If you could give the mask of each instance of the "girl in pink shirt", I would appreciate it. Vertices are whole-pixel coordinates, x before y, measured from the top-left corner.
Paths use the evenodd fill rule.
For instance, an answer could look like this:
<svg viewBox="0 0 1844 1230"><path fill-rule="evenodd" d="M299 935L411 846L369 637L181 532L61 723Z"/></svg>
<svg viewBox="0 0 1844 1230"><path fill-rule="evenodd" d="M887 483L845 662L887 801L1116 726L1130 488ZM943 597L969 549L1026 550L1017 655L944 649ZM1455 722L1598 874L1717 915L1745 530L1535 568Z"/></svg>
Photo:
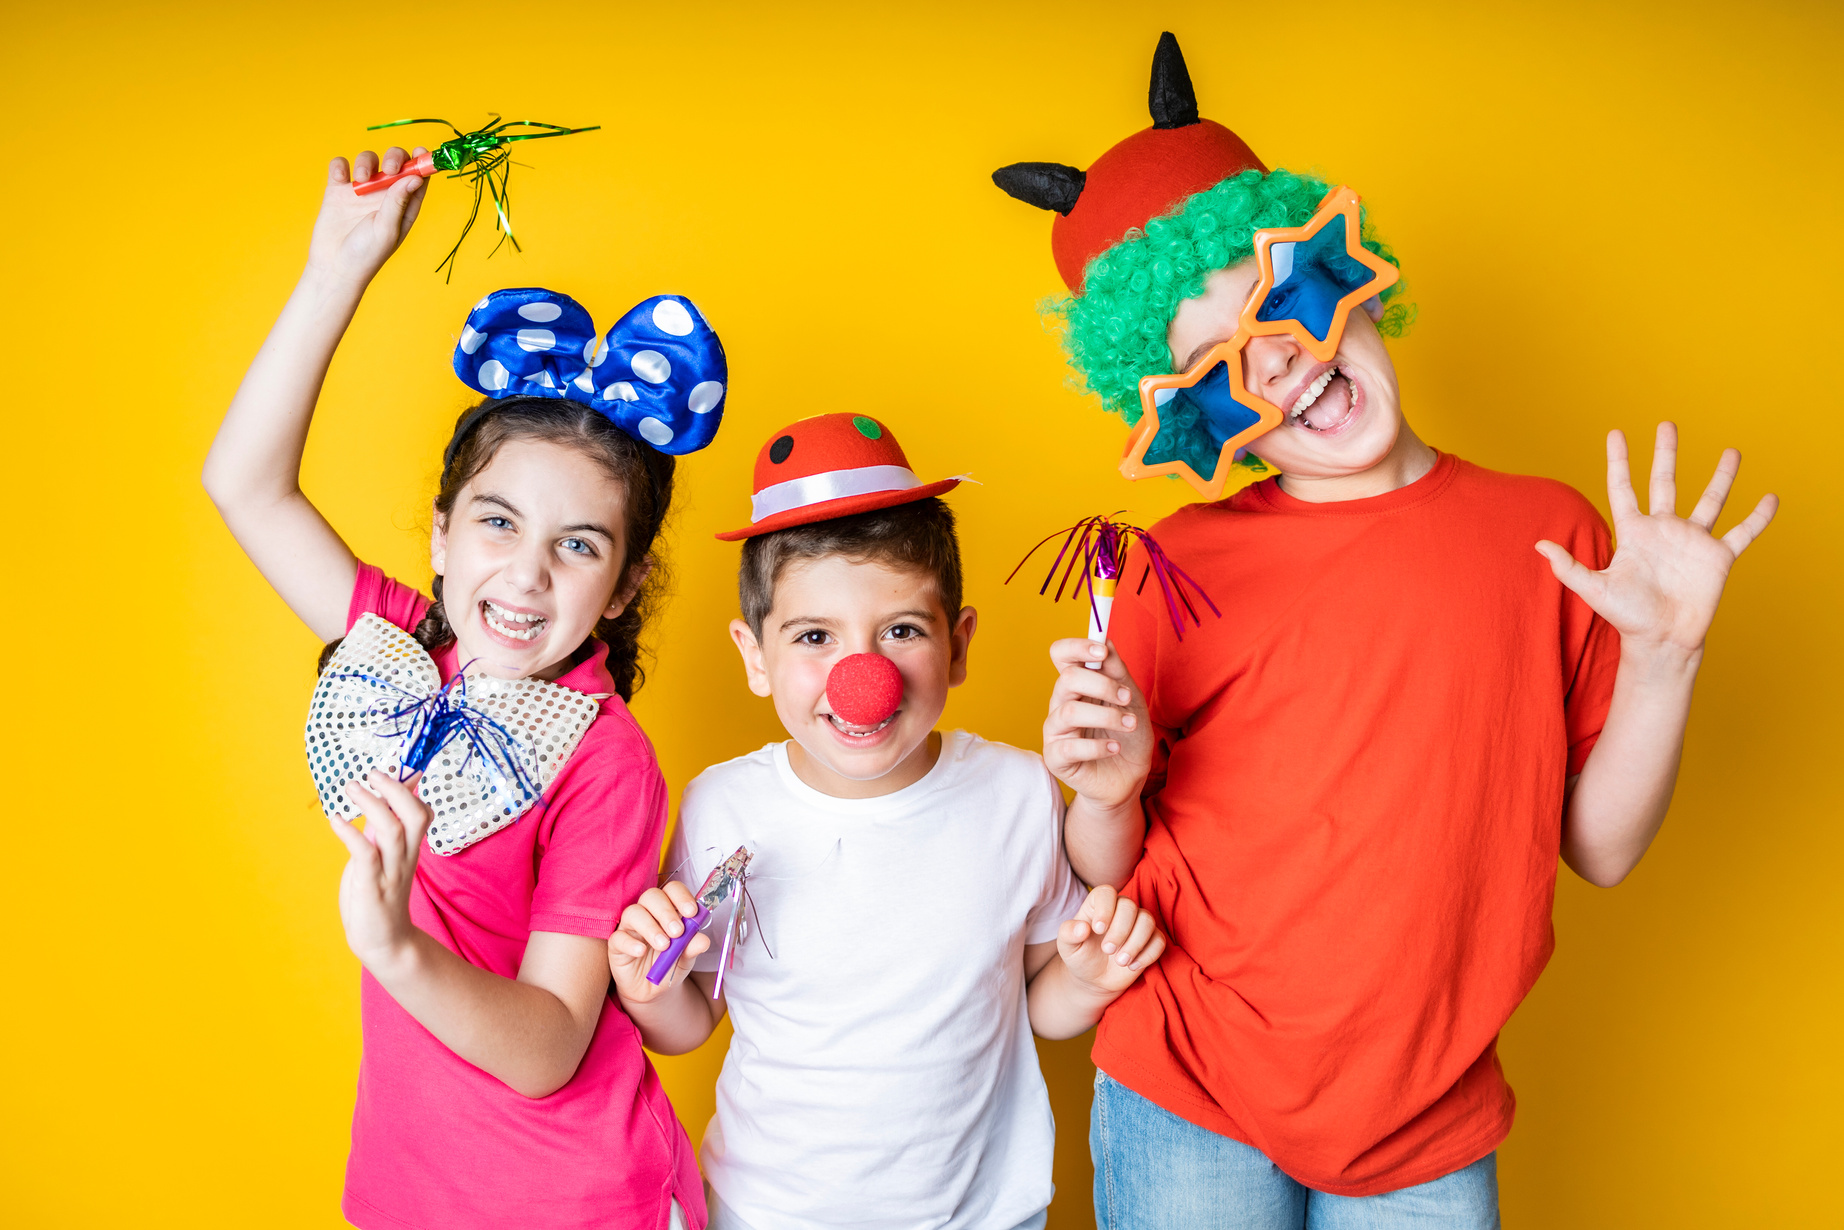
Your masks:
<svg viewBox="0 0 1844 1230"><path fill-rule="evenodd" d="M329 817L350 855L338 894L346 936L362 965L362 1057L343 1212L365 1230L449 1230L703 1227L706 1213L693 1153L626 1016L609 1002L606 944L624 906L655 882L667 795L651 745L624 703L641 680L637 660L654 545L670 501L676 455L703 446L717 427L726 380L721 345L686 300L649 299L599 342L577 304L545 290L495 292L474 309L454 360L458 375L490 396L463 414L445 452L432 532L433 599L360 562L298 488L299 466L319 387L364 289L410 230L423 195L415 175L368 196L353 185L398 171L411 157L395 148L332 163L304 274L240 386L210 451L203 482L236 539L285 601L323 639L341 638L367 613L415 635L441 674L549 681L599 702L585 734L529 812L480 838L423 849L431 813L410 781L375 772L345 787L365 826Z"/></svg>

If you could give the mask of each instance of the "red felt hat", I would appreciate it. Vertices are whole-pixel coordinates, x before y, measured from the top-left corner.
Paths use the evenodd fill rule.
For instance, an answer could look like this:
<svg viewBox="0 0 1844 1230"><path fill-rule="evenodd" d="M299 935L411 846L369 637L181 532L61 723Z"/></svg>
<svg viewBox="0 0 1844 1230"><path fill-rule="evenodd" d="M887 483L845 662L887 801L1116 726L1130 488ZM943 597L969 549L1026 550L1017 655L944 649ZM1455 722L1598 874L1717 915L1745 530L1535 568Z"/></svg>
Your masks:
<svg viewBox="0 0 1844 1230"><path fill-rule="evenodd" d="M734 541L793 527L912 502L945 493L958 485L958 477L925 484L912 471L901 447L885 425L870 416L836 413L803 419L775 433L757 455L750 526L716 534L719 540Z"/></svg>
<svg viewBox="0 0 1844 1230"><path fill-rule="evenodd" d="M994 181L1011 196L1057 213L1052 229L1052 249L1059 272L1072 292L1080 294L1086 267L1093 258L1121 241L1128 231L1172 210L1187 198L1245 170L1268 170L1246 143L1227 127L1199 117L1189 75L1174 35L1162 33L1154 58L1148 101L1154 125L1125 138L1097 159L1086 172L1058 163L1018 163L993 173Z"/></svg>

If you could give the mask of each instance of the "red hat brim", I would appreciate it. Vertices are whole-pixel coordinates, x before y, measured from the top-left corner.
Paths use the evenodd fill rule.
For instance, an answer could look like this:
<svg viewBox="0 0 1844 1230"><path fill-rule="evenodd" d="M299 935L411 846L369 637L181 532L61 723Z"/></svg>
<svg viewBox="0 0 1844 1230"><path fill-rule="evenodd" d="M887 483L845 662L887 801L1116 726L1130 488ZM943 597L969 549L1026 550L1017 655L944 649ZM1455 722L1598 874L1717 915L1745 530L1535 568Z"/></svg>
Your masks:
<svg viewBox="0 0 1844 1230"><path fill-rule="evenodd" d="M960 479L954 478L917 487L836 498L783 511L741 529L716 533L715 538L724 541L737 541L788 528L914 502L946 493L959 485Z"/></svg>

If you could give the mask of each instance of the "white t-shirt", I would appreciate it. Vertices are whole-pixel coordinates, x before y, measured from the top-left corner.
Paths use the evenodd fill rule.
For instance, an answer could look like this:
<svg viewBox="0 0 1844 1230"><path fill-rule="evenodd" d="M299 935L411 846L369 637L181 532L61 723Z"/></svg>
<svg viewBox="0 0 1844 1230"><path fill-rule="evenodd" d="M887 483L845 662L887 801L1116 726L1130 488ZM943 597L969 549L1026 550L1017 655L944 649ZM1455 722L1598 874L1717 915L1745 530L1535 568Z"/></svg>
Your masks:
<svg viewBox="0 0 1844 1230"><path fill-rule="evenodd" d="M756 907L723 987L734 1030L700 1155L707 1180L727 1207L756 1230L833 1226L888 1230L1008 1230L1048 1206L1055 1130L1026 1012L1024 947L1052 940L1086 895L1062 853L1062 794L1037 755L958 731L944 735L939 759L924 778L897 793L870 799L836 799L806 786L792 772L783 742L708 769L687 787L667 867L695 891L706 873L741 844L755 852L749 888ZM729 906L723 904L709 928L714 945L696 967L713 971Z"/></svg>

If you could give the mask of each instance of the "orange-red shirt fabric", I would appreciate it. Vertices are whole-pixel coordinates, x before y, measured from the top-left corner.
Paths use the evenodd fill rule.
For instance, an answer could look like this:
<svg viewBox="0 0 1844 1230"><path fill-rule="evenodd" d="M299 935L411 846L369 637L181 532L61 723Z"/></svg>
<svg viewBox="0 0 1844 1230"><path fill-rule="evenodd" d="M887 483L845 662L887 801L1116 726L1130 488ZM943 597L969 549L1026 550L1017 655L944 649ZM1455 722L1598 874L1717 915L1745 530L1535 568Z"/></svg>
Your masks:
<svg viewBox="0 0 1844 1230"><path fill-rule="evenodd" d="M1125 892L1155 912L1171 943L1161 961L1105 1012L1094 1049L1095 1063L1116 1080L1186 1120L1256 1147L1301 1183L1339 1195L1369 1195L1429 1181L1485 1156L1509 1133L1515 1100L1494 1053L1497 1034L1544 967L1553 947L1551 912L1567 776L1579 772L1605 720L1618 660L1619 636L1558 582L1532 544L1547 537L1598 569L1612 555L1608 528L1583 496L1554 480L1496 474L1444 453L1423 479L1387 495L1324 505L1295 500L1269 479L1216 504L1190 506L1154 527L1155 540L1222 610L1177 637L1154 580L1139 588L1140 556L1128 560L1109 633L1146 694L1159 745L1144 795L1149 824L1142 860Z"/></svg>

